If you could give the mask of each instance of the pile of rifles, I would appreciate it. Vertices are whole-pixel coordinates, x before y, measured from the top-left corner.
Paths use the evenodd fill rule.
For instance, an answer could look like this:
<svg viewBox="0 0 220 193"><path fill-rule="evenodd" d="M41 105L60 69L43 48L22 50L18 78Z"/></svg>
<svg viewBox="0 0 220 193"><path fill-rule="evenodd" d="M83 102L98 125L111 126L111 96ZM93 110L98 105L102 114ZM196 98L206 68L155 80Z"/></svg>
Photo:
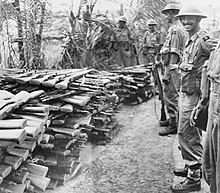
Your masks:
<svg viewBox="0 0 220 193"><path fill-rule="evenodd" d="M88 69L38 70L32 70L30 71L18 69L1 69L0 80L0 192L11 193L36 192L43 192L49 189L55 189L57 185L63 185L76 174L81 165L81 153L87 142L104 145L113 138L111 134L117 123L115 114L118 110L118 105L123 102L128 101L139 103L149 98L152 92L149 70L142 66L131 69L125 69L114 72L107 72Z"/></svg>

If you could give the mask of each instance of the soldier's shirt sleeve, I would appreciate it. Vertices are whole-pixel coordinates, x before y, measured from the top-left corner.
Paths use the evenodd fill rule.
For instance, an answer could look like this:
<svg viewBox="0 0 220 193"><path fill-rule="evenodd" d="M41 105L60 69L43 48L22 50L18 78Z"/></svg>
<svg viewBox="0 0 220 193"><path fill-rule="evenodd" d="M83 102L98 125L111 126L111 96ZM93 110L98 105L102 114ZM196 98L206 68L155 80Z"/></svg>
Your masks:
<svg viewBox="0 0 220 193"><path fill-rule="evenodd" d="M171 33L170 49L171 54L172 53L175 53L180 56L181 56L184 48L185 43L185 39L186 39L185 35L181 29L180 31L177 27L176 29L173 29Z"/></svg>
<svg viewBox="0 0 220 193"><path fill-rule="evenodd" d="M213 50L213 46L212 41L214 41L216 40L208 35L205 36L201 39L203 39L202 44L203 49L207 54L211 54L209 53Z"/></svg>

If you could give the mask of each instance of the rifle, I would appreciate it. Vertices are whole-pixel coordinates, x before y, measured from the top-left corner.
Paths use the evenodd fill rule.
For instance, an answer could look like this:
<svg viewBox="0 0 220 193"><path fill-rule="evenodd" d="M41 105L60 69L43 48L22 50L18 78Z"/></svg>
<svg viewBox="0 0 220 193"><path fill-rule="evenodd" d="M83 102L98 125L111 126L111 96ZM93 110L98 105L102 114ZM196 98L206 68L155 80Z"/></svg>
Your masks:
<svg viewBox="0 0 220 193"><path fill-rule="evenodd" d="M157 85L159 93L159 99L161 102L161 114L160 121L164 121L167 120L165 109L165 104L163 92L162 84L160 79L158 70L156 65L154 64L156 63L152 63L152 74L155 81Z"/></svg>
<svg viewBox="0 0 220 193"><path fill-rule="evenodd" d="M88 74L90 72L94 70L92 69L86 69L88 70L83 70L79 72L74 73L72 76L67 77L62 81L56 84L55 83L55 88L60 89L64 89L64 90L68 88L69 82L73 81L77 79L78 79L84 75Z"/></svg>

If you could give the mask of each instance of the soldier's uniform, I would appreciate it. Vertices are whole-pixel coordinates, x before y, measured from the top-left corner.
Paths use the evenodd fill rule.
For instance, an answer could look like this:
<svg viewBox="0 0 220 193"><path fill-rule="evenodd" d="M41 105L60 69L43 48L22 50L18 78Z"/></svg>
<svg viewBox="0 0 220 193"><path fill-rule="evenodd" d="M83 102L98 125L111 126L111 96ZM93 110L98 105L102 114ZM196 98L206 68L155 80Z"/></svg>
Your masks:
<svg viewBox="0 0 220 193"><path fill-rule="evenodd" d="M130 41L131 37L131 33L127 26L125 24L124 28L118 28L115 30L113 40L114 38L114 52L115 50L114 56L116 63L121 66L124 67L130 66L131 60L131 54L132 56L131 50L132 52L131 47ZM127 18L122 17L118 20L126 23L126 19Z"/></svg>
<svg viewBox="0 0 220 193"><path fill-rule="evenodd" d="M220 48L218 44L217 50L213 51L208 64L208 75L211 83L210 90L209 104L208 117L208 121L206 131L206 136L204 145L203 160L203 170L204 178L209 185L210 187L210 192L213 193L220 193L220 144L219 146L220 138Z"/></svg>
<svg viewBox="0 0 220 193"><path fill-rule="evenodd" d="M184 47L186 38L186 33L182 25L179 20L176 20L170 27L169 29L162 48L161 49L160 53L161 51L162 56L165 56L164 63L164 76L163 80L164 84L163 85L164 97L166 105L166 108L169 115L169 124L171 128L176 128L172 130L176 130L178 119L178 104L179 96L178 92L179 90L180 76L178 76L179 72L178 67L179 69L179 64L171 64L169 60L170 54L174 53L178 56L179 60L178 62L182 61L181 60Z"/></svg>
<svg viewBox="0 0 220 193"><path fill-rule="evenodd" d="M207 41L209 39L209 35L205 31L201 30L198 33L194 34L191 38L187 40L186 46L184 51L183 60L180 66L181 70L181 83L180 92L181 90L180 99L179 121L178 134L179 144L180 144L182 156L189 170L188 174L190 178L200 178L200 169L202 158L202 152L203 150L201 142L202 138L202 134L201 129L195 127L190 125L190 117L194 107L196 106L199 100L200 96L200 91L201 77L202 67L206 60L208 60L211 52L211 47Z"/></svg>
<svg viewBox="0 0 220 193"><path fill-rule="evenodd" d="M209 40L210 38L209 34L201 29L189 35L192 35L187 39L183 55L182 61L180 65L181 73L180 98L178 134L178 139L181 151L182 157L185 163L187 169L186 176L185 180L178 184L172 186L172 191L176 193L183 192L188 193L186 192L197 191L201 189L201 170L203 149L202 142L202 130L190 123L192 113L194 108L198 103L201 96L201 89L200 91L202 69L204 64L209 58L212 49L212 45ZM194 22L199 22L194 24L199 28L199 23L202 18L206 18L206 16L202 14L200 10L194 6L190 6L190 7L180 11L180 12L177 16L181 20L183 24L187 24L191 18L186 16L191 16ZM192 28L188 31L193 32Z"/></svg>
<svg viewBox="0 0 220 193"><path fill-rule="evenodd" d="M150 62L154 62L154 58L151 57L153 57L158 53L159 53L161 45L163 44L163 38L162 34L158 31L150 32L151 31L146 31L143 37L141 52L140 63L143 64L149 64Z"/></svg>

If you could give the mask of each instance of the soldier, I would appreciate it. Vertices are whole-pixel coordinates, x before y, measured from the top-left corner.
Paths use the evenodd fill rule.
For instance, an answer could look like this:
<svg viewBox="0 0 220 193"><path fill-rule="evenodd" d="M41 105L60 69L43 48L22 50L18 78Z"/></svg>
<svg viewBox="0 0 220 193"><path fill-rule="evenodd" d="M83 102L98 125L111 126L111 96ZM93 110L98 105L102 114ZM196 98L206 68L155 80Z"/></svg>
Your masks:
<svg viewBox="0 0 220 193"><path fill-rule="evenodd" d="M220 178L219 173L220 175L220 169L219 165L220 161L220 155L219 157L220 148L219 144L220 138L220 132L219 134L220 128L219 124L220 122L220 97L219 99L220 93L220 39L219 42L215 49L212 53L208 62L203 67L201 90L202 96L198 104L195 108L191 116L191 124L195 126L195 122L197 119L197 113L200 109L204 108L204 106L209 99L208 119L208 123L207 123L205 140L203 154L203 163L202 165L204 178L210 187L210 193L220 193L220 184L219 182Z"/></svg>
<svg viewBox="0 0 220 193"><path fill-rule="evenodd" d="M113 47L115 52L114 53L115 60L118 65L124 67L130 66L131 50L131 33L126 24L127 22L127 21L126 17L122 16L121 16L118 21L118 26L116 30L115 31L113 39Z"/></svg>
<svg viewBox="0 0 220 193"><path fill-rule="evenodd" d="M162 59L164 71L164 75L162 78L163 84L164 98L167 112L169 116L169 121L160 122L160 126L167 126L166 128L162 129L159 133L160 136L163 136L171 134L176 134L177 132L178 113L179 85L180 80L179 77L179 64L181 60L186 38L186 33L182 25L179 20L174 17L179 13L179 11L181 6L179 2L171 2L165 6L165 7L162 11L170 26L162 48L161 48L160 52L162 55Z"/></svg>
<svg viewBox="0 0 220 193"><path fill-rule="evenodd" d="M162 34L158 31L156 30L157 22L153 19L149 19L148 22L148 26L149 30L146 31L143 37L143 39L142 44L140 48L141 52L140 51L141 55L140 58L141 62L139 63L148 64L151 62L155 63L154 62L154 56L159 53L160 49L163 44L163 38Z"/></svg>
<svg viewBox="0 0 220 193"><path fill-rule="evenodd" d="M200 28L200 20L207 17L195 6L191 6L180 11L180 13L175 17L179 18L184 27L188 33L188 38L184 49L182 61L180 65L181 73L180 98L179 120L178 131L178 139L181 151L182 156L185 163L185 168L174 169L174 174L178 176L187 177L183 181L171 187L172 191L178 193L182 192L187 193L193 191L199 191L201 188L201 174L202 154L203 150L202 143L202 130L195 126L190 123L190 119L193 109L197 104L199 100L201 93L200 89L202 68L206 60L208 60L212 49L212 44L210 41L210 36L207 32Z"/></svg>

